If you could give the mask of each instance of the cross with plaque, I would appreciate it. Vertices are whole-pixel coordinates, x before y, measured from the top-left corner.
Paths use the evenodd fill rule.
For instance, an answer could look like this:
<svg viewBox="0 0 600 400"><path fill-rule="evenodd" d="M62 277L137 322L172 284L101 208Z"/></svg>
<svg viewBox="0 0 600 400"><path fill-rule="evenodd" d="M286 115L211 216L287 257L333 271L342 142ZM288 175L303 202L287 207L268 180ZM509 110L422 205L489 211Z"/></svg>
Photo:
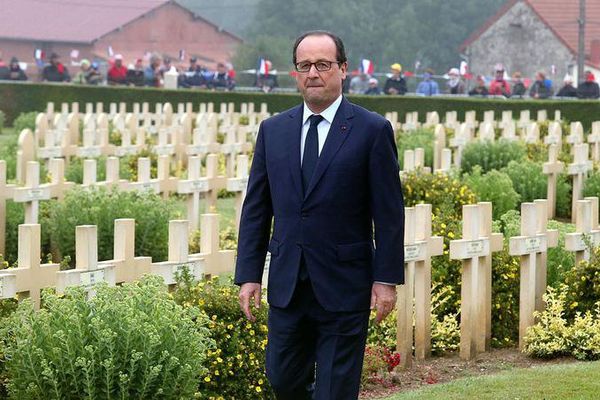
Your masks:
<svg viewBox="0 0 600 400"><path fill-rule="evenodd" d="M548 153L549 161L543 164L543 173L548 176L547 188L548 210L548 218L552 219L555 215L556 205L556 199L557 179L559 174L563 172L564 168L564 163L558 160L559 145L555 144L550 144L548 148Z"/></svg>
<svg viewBox="0 0 600 400"><path fill-rule="evenodd" d="M438 113L435 111L431 111L433 112L427 112L426 115L426 121L424 125L422 126L429 128L437 126L440 122L440 118Z"/></svg>
<svg viewBox="0 0 600 400"><path fill-rule="evenodd" d="M479 133L478 139L481 141L492 141L492 143L495 139L495 132L493 124L492 124L488 122L483 122L479 125L479 129L478 133Z"/></svg>
<svg viewBox="0 0 600 400"><path fill-rule="evenodd" d="M462 240L450 240L450 259L462 260L461 307L461 332L460 355L462 359L471 359L479 352L488 351L491 340L491 273L492 253L503 249L503 238L501 234L491 232L492 222L492 204L488 202L481 202L474 205L463 205L463 217Z"/></svg>
<svg viewBox="0 0 600 400"><path fill-rule="evenodd" d="M575 221L576 205L578 200L582 199L584 183L587 177L587 173L592 169L592 162L588 159L589 151L589 145L586 143L574 145L574 162L568 165L568 174L573 176L572 207L572 221Z"/></svg>
<svg viewBox="0 0 600 400"><path fill-rule="evenodd" d="M145 131L143 128L139 128L139 123L137 114L130 114L132 113L126 115L123 129L121 132L121 145L115 148L115 154L120 157L128 155L135 155L143 149L145 142ZM133 139L137 142L133 145Z"/></svg>
<svg viewBox="0 0 600 400"><path fill-rule="evenodd" d="M115 267L115 281L117 285L124 282L132 282L140 279L142 276L151 272L151 257L135 257L135 219L116 219L114 222L114 244L113 259L112 263Z"/></svg>
<svg viewBox="0 0 600 400"><path fill-rule="evenodd" d="M170 168L171 160L170 156L164 155L158 156L157 165L157 179L159 183L159 190L162 195L164 199L167 199L170 193L176 192L179 179L170 175Z"/></svg>
<svg viewBox="0 0 600 400"><path fill-rule="evenodd" d="M40 185L40 179L39 175L40 171L39 163L31 160L27 165L26 183L24 187L15 188L13 192L14 196L13 201L18 202L25 203L25 224L38 224L39 205L39 201L51 199L51 189L47 184L43 185Z"/></svg>
<svg viewBox="0 0 600 400"><path fill-rule="evenodd" d="M160 193L160 182L156 179L151 179L151 161L149 158L141 157L138 160L137 182L130 182L128 185L128 190L149 191L157 194Z"/></svg>
<svg viewBox="0 0 600 400"><path fill-rule="evenodd" d="M405 284L397 287L398 294L397 299L397 350L400 355L400 362L403 367L409 367L412 362L413 336L413 321L415 321L414 339L415 347L415 357L420 361L431 355L431 257L441 255L443 251L443 237L432 236L431 230L431 212L432 208L430 204L420 204L415 207L405 208L405 225L404 258Z"/></svg>
<svg viewBox="0 0 600 400"><path fill-rule="evenodd" d="M548 130L548 135L544 139L544 144L549 145L555 144L560 149L562 145L562 128L559 122L553 121L549 123Z"/></svg>
<svg viewBox="0 0 600 400"><path fill-rule="evenodd" d="M194 155L203 156L209 153L219 153L221 145L216 140L216 135L210 135L214 131L209 130L208 119L208 114L200 112L196 118L195 128L192 135L192 144L188 145L185 152L190 156Z"/></svg>
<svg viewBox="0 0 600 400"><path fill-rule="evenodd" d="M456 130L460 124L458 121L458 113L455 111L447 111L445 115L445 124L444 122L445 127L451 129Z"/></svg>
<svg viewBox="0 0 600 400"><path fill-rule="evenodd" d="M177 186L177 193L187 195L187 217L189 221L191 221L190 227L192 231L198 230L200 226L199 222L200 210L200 195L210 192L209 178L205 177L201 177L201 159L197 156L191 156L188 161L188 175L187 179L178 181ZM216 160L216 155L209 155L210 159L207 156L207 168L209 163L214 164Z"/></svg>
<svg viewBox="0 0 600 400"><path fill-rule="evenodd" d="M464 123L473 131L477 128L479 124L477 120L476 111L472 110L465 112L465 121Z"/></svg>
<svg viewBox="0 0 600 400"><path fill-rule="evenodd" d="M188 240L189 229L187 220L172 220L169 223L168 261L153 263L151 266L151 273L162 277L166 285L171 286L176 283L176 274L181 272L183 268L188 268L191 274L198 280L204 277L205 264L204 260L200 259L191 260L189 256L189 238Z"/></svg>
<svg viewBox="0 0 600 400"><path fill-rule="evenodd" d="M503 110L502 113L501 117L500 128L504 129L508 123L514 124L512 110Z"/></svg>
<svg viewBox="0 0 600 400"><path fill-rule="evenodd" d="M58 264L41 264L41 228L39 224L20 224L18 231L18 255L17 268L11 268L0 272L0 274L12 275L14 278L14 288L8 288L5 284L7 282L2 279L3 291L4 296L7 292L18 293L26 293L31 299L36 310L40 308L40 293L42 289L48 288L56 286L57 278L57 273L60 267Z"/></svg>
<svg viewBox="0 0 600 400"><path fill-rule="evenodd" d="M495 111L493 110L487 110L489 111L484 111L483 116L483 123L491 124L494 129L496 126L495 115Z"/></svg>
<svg viewBox="0 0 600 400"><path fill-rule="evenodd" d="M575 222L576 226L576 232L566 234L565 239L565 247L567 250L575 253L575 261L577 266L581 261L590 259L590 250L586 242L588 240L593 247L600 245L600 230L598 226L598 197L590 197L583 200L578 200L576 206Z"/></svg>
<svg viewBox="0 0 600 400"><path fill-rule="evenodd" d="M513 141L518 139L516 135L516 122L512 119L510 120L502 123L502 133L501 135L502 139L506 140Z"/></svg>
<svg viewBox="0 0 600 400"><path fill-rule="evenodd" d="M449 140L450 147L454 149L454 158L455 166L460 168L462 156L462 153L464 148L472 138L472 131L466 123L460 125L453 138Z"/></svg>
<svg viewBox="0 0 600 400"><path fill-rule="evenodd" d="M523 349L526 330L534 324L534 311L540 311L539 306L542 294L546 291L547 257L547 249L558 245L558 230L547 230L547 200L536 200L535 203L521 203L521 235L509 239L509 254L513 256L520 256L520 287L519 320L519 349Z"/></svg>
<svg viewBox="0 0 600 400"><path fill-rule="evenodd" d="M571 154L574 154L574 150L575 146L584 143L584 139L583 128L581 122L577 121L571 123L570 128L570 135L567 136L566 140L571 146Z"/></svg>
<svg viewBox="0 0 600 400"><path fill-rule="evenodd" d="M76 226L76 252L75 259L76 265L75 269L66 270L57 272L57 293L64 293L65 289L70 286L83 286L91 297L95 293L93 286L100 282L106 282L111 286L115 286L115 266L110 261L106 262L98 262L97 241L97 227L93 225Z"/></svg>

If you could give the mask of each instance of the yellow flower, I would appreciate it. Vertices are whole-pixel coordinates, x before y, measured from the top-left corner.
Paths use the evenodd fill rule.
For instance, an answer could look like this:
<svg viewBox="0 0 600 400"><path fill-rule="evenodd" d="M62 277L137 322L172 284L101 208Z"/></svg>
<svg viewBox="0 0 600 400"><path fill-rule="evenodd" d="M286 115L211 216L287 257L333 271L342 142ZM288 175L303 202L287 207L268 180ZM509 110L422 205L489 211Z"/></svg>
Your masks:
<svg viewBox="0 0 600 400"><path fill-rule="evenodd" d="M256 386L255 391L256 389L256 392L260 393L262 390L259 386Z"/></svg>
<svg viewBox="0 0 600 400"><path fill-rule="evenodd" d="M210 376L206 376L204 379L205 382L210 382L211 380Z"/></svg>

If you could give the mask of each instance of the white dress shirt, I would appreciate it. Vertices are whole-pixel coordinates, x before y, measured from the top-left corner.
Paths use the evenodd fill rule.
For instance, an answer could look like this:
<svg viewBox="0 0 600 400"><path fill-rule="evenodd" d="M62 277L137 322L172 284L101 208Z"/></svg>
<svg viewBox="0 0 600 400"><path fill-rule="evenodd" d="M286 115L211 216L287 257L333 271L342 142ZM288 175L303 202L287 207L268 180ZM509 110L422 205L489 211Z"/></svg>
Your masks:
<svg viewBox="0 0 600 400"><path fill-rule="evenodd" d="M320 155L322 150L334 118L338 110L342 100L342 95L340 95L331 105L322 112L316 115L321 115L324 119L317 125L318 137L318 154ZM308 105L304 101L301 136L300 157L302 163L306 138L310 125L309 117L315 114L309 109Z"/></svg>

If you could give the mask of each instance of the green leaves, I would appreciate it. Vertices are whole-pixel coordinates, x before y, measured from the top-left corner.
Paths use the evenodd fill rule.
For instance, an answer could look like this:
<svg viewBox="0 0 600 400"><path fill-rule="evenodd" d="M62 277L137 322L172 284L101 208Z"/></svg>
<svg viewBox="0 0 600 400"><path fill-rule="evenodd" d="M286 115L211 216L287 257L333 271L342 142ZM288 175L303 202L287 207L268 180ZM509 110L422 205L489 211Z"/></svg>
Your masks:
<svg viewBox="0 0 600 400"><path fill-rule="evenodd" d="M10 377L9 389L12 397L20 399L61 398L115 399L119 398L134 399L160 398L169 399L189 399L196 393L198 378L204 371L203 364L207 350L213 343L206 328L208 321L191 308L183 308L172 300L160 278L150 275L139 282L118 287L98 286L96 296L88 301L83 288L70 288L63 298L47 291L44 295L45 308L35 313L30 301L24 301L0 330L5 342L6 367Z"/></svg>

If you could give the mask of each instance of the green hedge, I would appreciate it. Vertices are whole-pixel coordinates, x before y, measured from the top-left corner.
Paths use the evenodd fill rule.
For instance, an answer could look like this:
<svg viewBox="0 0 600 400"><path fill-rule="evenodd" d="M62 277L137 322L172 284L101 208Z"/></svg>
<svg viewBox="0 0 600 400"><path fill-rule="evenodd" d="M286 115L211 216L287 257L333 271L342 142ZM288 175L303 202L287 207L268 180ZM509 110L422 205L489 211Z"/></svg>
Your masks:
<svg viewBox="0 0 600 400"><path fill-rule="evenodd" d="M102 87L30 83L8 83L0 83L0 108L5 114L9 125L22 112L44 110L48 101L56 102L58 111L62 102L79 102L81 111L86 102L103 102L106 108L110 102L125 102L129 104L136 102L170 102L174 103L189 102L196 104L210 101L216 104L223 102L233 102L237 104L244 102L267 103L271 112L279 112L300 103L300 97L296 94L277 94L226 92L216 92L193 90L170 90L150 88ZM489 99L401 96L351 96L353 101L367 108L382 114L389 111L397 111L402 121L406 112L418 111L421 119L425 119L425 112L437 110L443 119L446 111L458 111L460 119L464 118L464 111L476 110L481 120L485 111L494 109L499 113L504 110L513 110L515 118L520 110L529 109L533 119L538 109L547 109L549 117L553 115L555 109L560 109L564 118L571 121L581 121L588 130L600 111L600 101L557 101L553 100Z"/></svg>

